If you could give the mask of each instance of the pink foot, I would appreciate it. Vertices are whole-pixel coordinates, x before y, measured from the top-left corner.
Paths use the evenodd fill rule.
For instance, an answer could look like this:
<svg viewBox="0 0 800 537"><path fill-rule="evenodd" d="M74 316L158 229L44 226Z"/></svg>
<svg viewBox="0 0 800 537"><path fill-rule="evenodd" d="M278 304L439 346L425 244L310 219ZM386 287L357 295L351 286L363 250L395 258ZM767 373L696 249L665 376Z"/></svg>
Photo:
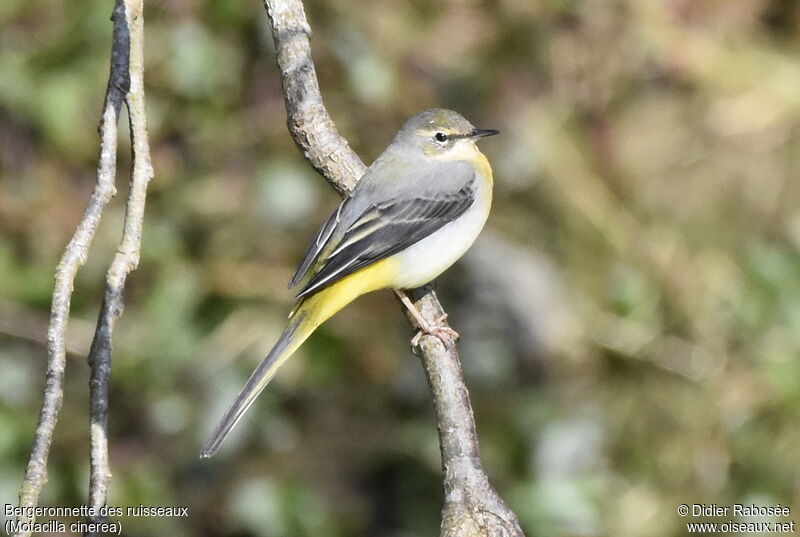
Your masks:
<svg viewBox="0 0 800 537"><path fill-rule="evenodd" d="M444 345L448 348L453 345L460 336L458 332L448 326L438 325L447 319L447 313L436 320L436 325L432 326L429 325L425 322L420 322L421 318L417 319L420 326L420 328L416 335L411 339L411 346L416 347L419 343L419 341L424 334L432 335L440 339Z"/></svg>

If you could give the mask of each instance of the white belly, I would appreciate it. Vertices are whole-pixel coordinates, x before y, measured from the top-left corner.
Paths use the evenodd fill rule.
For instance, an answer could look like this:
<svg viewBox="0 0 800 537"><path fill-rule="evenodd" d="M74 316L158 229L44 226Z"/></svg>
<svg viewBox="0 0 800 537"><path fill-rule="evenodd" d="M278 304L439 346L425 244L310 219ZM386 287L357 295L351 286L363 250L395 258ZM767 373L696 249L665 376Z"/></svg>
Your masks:
<svg viewBox="0 0 800 537"><path fill-rule="evenodd" d="M456 220L447 224L432 234L411 246L395 257L400 263L397 280L393 283L395 288L412 288L421 286L435 279L462 256L474 242L485 224L491 205L491 183L479 176L476 198L472 206Z"/></svg>

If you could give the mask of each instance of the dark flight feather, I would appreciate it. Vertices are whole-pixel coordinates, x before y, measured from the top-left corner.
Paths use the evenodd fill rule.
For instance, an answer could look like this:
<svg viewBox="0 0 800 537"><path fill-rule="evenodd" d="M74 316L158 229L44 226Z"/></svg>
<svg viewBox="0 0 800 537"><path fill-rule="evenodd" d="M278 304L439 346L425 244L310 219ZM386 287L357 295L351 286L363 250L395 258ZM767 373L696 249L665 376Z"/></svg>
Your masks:
<svg viewBox="0 0 800 537"><path fill-rule="evenodd" d="M309 269L319 256L337 225L343 209L350 199L346 197L323 225L309 247L303 259L287 287L291 288L298 284L301 279L305 276Z"/></svg>

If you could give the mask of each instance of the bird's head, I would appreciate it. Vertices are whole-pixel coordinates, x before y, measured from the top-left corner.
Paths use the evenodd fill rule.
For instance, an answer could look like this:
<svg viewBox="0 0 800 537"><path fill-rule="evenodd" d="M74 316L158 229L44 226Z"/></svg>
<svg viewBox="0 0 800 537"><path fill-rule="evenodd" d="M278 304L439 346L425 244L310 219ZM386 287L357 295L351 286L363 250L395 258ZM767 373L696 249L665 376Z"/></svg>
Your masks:
<svg viewBox="0 0 800 537"><path fill-rule="evenodd" d="M458 113L447 109L429 109L409 119L399 132L394 142L406 149L420 149L429 157L444 160L459 160L470 157L476 150L475 141L483 137L499 134L498 130L477 129L471 123Z"/></svg>

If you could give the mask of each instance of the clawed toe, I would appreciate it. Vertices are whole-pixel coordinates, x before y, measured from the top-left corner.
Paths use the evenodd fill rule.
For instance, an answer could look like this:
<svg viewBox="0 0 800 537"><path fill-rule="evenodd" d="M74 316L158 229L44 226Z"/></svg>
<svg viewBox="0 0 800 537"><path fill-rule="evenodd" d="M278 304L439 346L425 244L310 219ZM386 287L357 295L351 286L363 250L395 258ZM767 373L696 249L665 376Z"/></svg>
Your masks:
<svg viewBox="0 0 800 537"><path fill-rule="evenodd" d="M441 340L444 345L448 348L453 345L460 336L458 332L447 326L425 326L420 328L415 336L411 339L411 346L416 347L423 335L432 335ZM443 317L437 320L437 322L442 322L448 315L444 315Z"/></svg>
<svg viewBox="0 0 800 537"><path fill-rule="evenodd" d="M414 348L419 344L419 341L424 334L423 330L419 329L410 342L411 347Z"/></svg>
<svg viewBox="0 0 800 537"><path fill-rule="evenodd" d="M429 325L404 292L400 290L395 290L395 292L417 322L419 330L411 340L410 344L413 348L417 347L422 336L427 334L432 335L440 339L447 348L451 347L460 336L455 330L446 325L442 325L449 316L446 314L441 315L435 322L433 326Z"/></svg>

